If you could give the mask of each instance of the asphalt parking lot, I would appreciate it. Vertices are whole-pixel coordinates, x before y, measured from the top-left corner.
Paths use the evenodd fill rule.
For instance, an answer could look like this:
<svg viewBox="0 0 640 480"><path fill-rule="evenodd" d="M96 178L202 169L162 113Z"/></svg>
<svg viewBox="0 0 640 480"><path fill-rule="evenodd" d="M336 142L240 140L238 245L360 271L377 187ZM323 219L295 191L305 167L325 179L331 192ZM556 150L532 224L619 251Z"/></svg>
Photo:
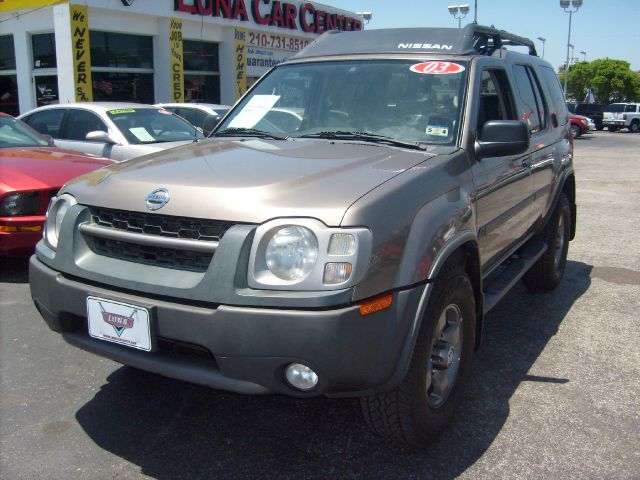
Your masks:
<svg viewBox="0 0 640 480"><path fill-rule="evenodd" d="M388 444L370 434L359 417L358 401L319 399L302 401L278 396L252 397L223 393L139 372L70 347L59 336L49 331L30 301L26 261L0 259L0 477L9 479L264 478L510 478L596 478L625 479L640 478L640 247L640 134L602 132L575 140L578 216L577 238L571 243L566 275L558 290L547 294L531 294L520 284L487 316L484 345L475 358L473 377L453 425L439 442L419 453Z"/></svg>

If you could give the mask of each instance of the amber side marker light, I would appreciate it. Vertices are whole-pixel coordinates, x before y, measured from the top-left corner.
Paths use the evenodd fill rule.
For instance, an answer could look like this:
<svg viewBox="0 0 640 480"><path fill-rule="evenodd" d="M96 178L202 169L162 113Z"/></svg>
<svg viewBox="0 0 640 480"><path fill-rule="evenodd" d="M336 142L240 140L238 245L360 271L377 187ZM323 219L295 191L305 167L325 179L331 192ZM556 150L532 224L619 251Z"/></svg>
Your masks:
<svg viewBox="0 0 640 480"><path fill-rule="evenodd" d="M358 304L359 309L361 316L369 315L385 309L391 306L393 301L393 293L389 293L384 295L372 298L362 303Z"/></svg>
<svg viewBox="0 0 640 480"><path fill-rule="evenodd" d="M38 232L42 230L42 226L8 226L0 225L0 232Z"/></svg>

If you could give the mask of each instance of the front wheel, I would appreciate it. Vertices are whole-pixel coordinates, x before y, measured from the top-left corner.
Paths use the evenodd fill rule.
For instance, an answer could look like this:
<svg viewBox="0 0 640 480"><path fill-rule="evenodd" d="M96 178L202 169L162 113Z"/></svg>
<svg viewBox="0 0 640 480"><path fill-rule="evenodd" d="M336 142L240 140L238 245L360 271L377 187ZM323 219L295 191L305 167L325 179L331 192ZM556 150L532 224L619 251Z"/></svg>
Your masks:
<svg viewBox="0 0 640 480"><path fill-rule="evenodd" d="M577 138L580 137L581 133L580 127L574 124L572 124L570 128L573 135L573 138Z"/></svg>
<svg viewBox="0 0 640 480"><path fill-rule="evenodd" d="M542 239L547 245L546 251L523 277L525 285L530 289L536 291L549 291L557 287L563 276L566 264L571 226L571 218L570 205L566 195L562 192L551 218L542 233Z"/></svg>
<svg viewBox="0 0 640 480"><path fill-rule="evenodd" d="M628 128L629 132L633 133L637 133L640 129L640 122L637 120L633 120Z"/></svg>
<svg viewBox="0 0 640 480"><path fill-rule="evenodd" d="M436 282L420 328L408 372L402 382L393 390L361 398L362 412L369 426L378 435L415 446L420 446L435 440L450 422L468 381L475 341L475 325L476 321L474 293L469 279L461 266L451 265L443 269Z"/></svg>

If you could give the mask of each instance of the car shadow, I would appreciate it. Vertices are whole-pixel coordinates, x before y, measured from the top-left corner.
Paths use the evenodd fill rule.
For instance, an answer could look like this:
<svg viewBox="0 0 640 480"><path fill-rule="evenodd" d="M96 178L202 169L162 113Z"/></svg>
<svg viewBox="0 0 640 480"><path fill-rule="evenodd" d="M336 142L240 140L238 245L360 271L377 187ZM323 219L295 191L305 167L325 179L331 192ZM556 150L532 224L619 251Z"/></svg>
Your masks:
<svg viewBox="0 0 640 480"><path fill-rule="evenodd" d="M0 283L28 283L29 257L0 257Z"/></svg>
<svg viewBox="0 0 640 480"><path fill-rule="evenodd" d="M112 373L95 397L76 412L76 419L87 434L99 447L139 466L144 474L159 479L182 478L249 478L262 477L293 478L454 478L474 464L491 445L509 417L509 400L522 382L555 383L561 387L572 379L528 375L530 369L573 305L589 289L591 266L570 260L559 289L549 293L531 293L520 283L487 315L483 347L476 353L471 381L453 423L437 442L420 451L395 445L371 435L361 419L357 399L336 400L324 398L301 400L278 396L251 397L214 391L124 367Z"/></svg>

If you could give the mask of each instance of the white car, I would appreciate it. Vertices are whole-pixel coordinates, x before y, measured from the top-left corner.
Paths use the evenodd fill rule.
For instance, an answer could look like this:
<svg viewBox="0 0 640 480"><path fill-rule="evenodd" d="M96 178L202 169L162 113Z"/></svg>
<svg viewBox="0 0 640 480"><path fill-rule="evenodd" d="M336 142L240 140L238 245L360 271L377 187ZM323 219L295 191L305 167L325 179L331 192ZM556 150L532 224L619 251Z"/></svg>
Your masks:
<svg viewBox="0 0 640 480"><path fill-rule="evenodd" d="M201 129L205 135L209 134L221 119L231 108L231 106L225 105L202 103L161 103L154 106L167 109L189 121L193 125Z"/></svg>
<svg viewBox="0 0 640 480"><path fill-rule="evenodd" d="M119 102L89 102L52 105L37 108L17 117L45 136L49 135L59 147L118 160L124 160L204 139L202 133L181 117L165 109L149 105Z"/></svg>

